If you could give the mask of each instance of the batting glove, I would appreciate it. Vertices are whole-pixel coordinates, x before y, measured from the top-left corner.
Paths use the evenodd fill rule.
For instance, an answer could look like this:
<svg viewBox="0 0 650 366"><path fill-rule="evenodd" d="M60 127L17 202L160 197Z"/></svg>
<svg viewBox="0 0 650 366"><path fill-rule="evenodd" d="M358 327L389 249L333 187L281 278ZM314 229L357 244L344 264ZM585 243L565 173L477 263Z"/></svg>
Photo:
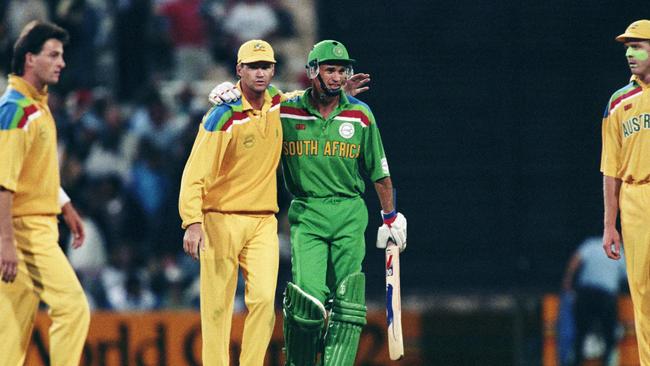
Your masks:
<svg viewBox="0 0 650 366"><path fill-rule="evenodd" d="M399 214L394 210L389 213L381 212L384 223L378 230L376 246L381 249L385 249L390 239L400 248L400 252L405 250L407 243L407 222L405 217L400 212Z"/></svg>
<svg viewBox="0 0 650 366"><path fill-rule="evenodd" d="M215 87L209 94L208 98L210 102L214 105L220 105L226 103L230 103L238 100L241 96L241 92L237 89L235 85L230 82L223 82Z"/></svg>

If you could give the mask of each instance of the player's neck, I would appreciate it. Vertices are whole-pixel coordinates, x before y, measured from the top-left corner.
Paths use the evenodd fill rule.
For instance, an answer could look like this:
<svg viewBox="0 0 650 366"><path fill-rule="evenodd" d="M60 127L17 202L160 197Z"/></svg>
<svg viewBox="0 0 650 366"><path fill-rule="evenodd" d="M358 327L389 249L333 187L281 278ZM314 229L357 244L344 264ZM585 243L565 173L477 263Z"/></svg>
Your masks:
<svg viewBox="0 0 650 366"><path fill-rule="evenodd" d="M33 86L37 91L42 91L44 88L46 84L39 78L37 76L34 72L25 72L24 74L19 77L21 77L29 84Z"/></svg>
<svg viewBox="0 0 650 366"><path fill-rule="evenodd" d="M264 102L265 91L260 92L247 88L243 83L241 89L242 93L251 106L255 110L261 110Z"/></svg>
<svg viewBox="0 0 650 366"><path fill-rule="evenodd" d="M639 75L639 79L644 83L647 85L650 85L650 72L647 73L642 75Z"/></svg>
<svg viewBox="0 0 650 366"><path fill-rule="evenodd" d="M311 96L310 100L312 104L319 112L323 117L323 118L327 118L332 111L338 106L340 97L338 94L334 96L329 96L316 90L314 87L310 95Z"/></svg>

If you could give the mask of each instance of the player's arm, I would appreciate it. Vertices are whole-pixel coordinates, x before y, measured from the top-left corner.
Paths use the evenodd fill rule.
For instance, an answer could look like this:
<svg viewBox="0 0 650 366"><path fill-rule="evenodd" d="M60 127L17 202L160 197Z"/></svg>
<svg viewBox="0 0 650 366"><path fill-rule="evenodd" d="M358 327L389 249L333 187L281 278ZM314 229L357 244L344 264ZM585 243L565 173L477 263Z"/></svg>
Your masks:
<svg viewBox="0 0 650 366"><path fill-rule="evenodd" d="M0 273L4 282L13 282L17 274L17 266L18 260L12 220L13 195L17 188L19 176L32 142L37 134L38 128L20 127L12 123L9 128L0 130L0 156L8 157L0 168ZM15 115L21 108L11 110L12 104L5 104L1 108L8 108L1 111L3 116L15 121ZM4 122L0 120L0 124L7 126Z"/></svg>
<svg viewBox="0 0 650 366"><path fill-rule="evenodd" d="M616 226L617 219L619 208L619 195L621 184L621 180L617 178L605 175L603 177L604 216L603 247L608 257L616 260L620 259L621 238Z"/></svg>
<svg viewBox="0 0 650 366"><path fill-rule="evenodd" d="M374 185L382 208L381 213L383 225L379 227L378 232L376 246L383 249L387 246L389 239L393 241L402 251L406 248L407 238L407 222L405 217L396 210L393 200L393 189L392 182L390 177L385 177L375 181Z"/></svg>
<svg viewBox="0 0 650 366"><path fill-rule="evenodd" d="M0 273L2 277L2 281L9 283L15 279L17 272L17 267L18 261L16 245L15 245L11 211L14 193L0 186Z"/></svg>
<svg viewBox="0 0 650 366"><path fill-rule="evenodd" d="M368 124L363 130L363 137L361 159L360 163L362 168L374 183L375 188L382 207L381 213L383 225L379 227L378 232L376 246L379 248L385 248L390 238L402 251L406 248L407 236L407 224L405 216L398 212L393 201L393 186L389 171L388 164L383 147L380 134L373 115L369 108L362 110L367 119Z"/></svg>
<svg viewBox="0 0 650 366"><path fill-rule="evenodd" d="M612 96L606 108L602 123L602 142L600 170L603 175L604 222L603 238L603 247L607 256L612 259L620 260L621 237L616 226L619 209L619 195L621 184L621 179L617 178L621 164L621 159L622 135L620 129L621 123L617 121L619 118L617 114L612 115L610 109Z"/></svg>
<svg viewBox="0 0 650 366"><path fill-rule="evenodd" d="M226 103L231 103L241 98L241 93L232 82L227 81L219 84L212 89L208 97L209 102L216 106ZM345 93L352 96L362 93L369 90L370 75L362 73L355 74L346 81L344 88ZM304 94L304 90L296 90L294 91L285 93L281 92L281 100L284 101Z"/></svg>
<svg viewBox="0 0 650 366"><path fill-rule="evenodd" d="M392 181L390 177L384 177L373 183L378 196L382 210L382 211L386 212L390 212L394 210L393 195L393 188Z"/></svg>
<svg viewBox="0 0 650 366"><path fill-rule="evenodd" d="M203 191L208 175L212 172L218 172L224 157L226 148L230 139L230 133L218 130L224 123L218 123L227 120L228 116L219 116L213 113L216 109L227 107L215 107L206 116L200 127L191 152L183 172L180 188L179 201L179 211L182 221L182 226L185 231L183 242L184 252L198 260L198 251L204 249L204 234L202 229L203 217L202 209L203 203Z"/></svg>

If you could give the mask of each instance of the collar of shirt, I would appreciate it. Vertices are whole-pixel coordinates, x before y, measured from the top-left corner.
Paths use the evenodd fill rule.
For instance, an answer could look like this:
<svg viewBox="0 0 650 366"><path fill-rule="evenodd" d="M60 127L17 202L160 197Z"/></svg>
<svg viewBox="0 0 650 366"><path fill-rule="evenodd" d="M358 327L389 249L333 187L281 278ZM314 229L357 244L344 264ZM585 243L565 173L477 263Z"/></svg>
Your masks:
<svg viewBox="0 0 650 366"><path fill-rule="evenodd" d="M254 112L255 110L251 105L244 95L243 91L242 91L240 81L235 86L241 91L242 112L247 112L249 111ZM272 102L272 98L267 88L264 93L264 102L260 112L266 112L271 106Z"/></svg>
<svg viewBox="0 0 650 366"><path fill-rule="evenodd" d="M307 110L310 114L321 117L320 113L316 107L310 102L312 90L314 88L310 87L305 90L305 91L301 100L302 107ZM339 97L339 104L330 115L330 118L339 114L339 112L345 109L350 103L348 98L345 92L341 89Z"/></svg>
<svg viewBox="0 0 650 366"><path fill-rule="evenodd" d="M9 86L16 90L22 94L26 97L35 100L44 104L47 104L48 89L46 85L42 90L38 90L32 85L20 76L14 74L10 74L8 80Z"/></svg>
<svg viewBox="0 0 650 366"><path fill-rule="evenodd" d="M649 85L645 83L636 75L632 75L630 79L630 81L636 84L637 85L642 87L642 89L646 89Z"/></svg>

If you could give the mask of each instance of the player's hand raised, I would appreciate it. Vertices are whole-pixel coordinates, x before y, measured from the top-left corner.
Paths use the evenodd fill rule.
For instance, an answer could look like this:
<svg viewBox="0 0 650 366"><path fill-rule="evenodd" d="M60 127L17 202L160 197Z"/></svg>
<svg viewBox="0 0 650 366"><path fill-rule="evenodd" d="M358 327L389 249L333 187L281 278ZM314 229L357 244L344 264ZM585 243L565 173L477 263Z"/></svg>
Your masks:
<svg viewBox="0 0 650 366"><path fill-rule="evenodd" d="M223 82L215 87L209 94L208 98L210 102L214 105L220 105L226 103L230 103L238 100L241 96L241 92L237 89L235 85L230 82Z"/></svg>
<svg viewBox="0 0 650 366"><path fill-rule="evenodd" d="M347 95L354 96L370 89L367 85L370 81L370 74L358 73L351 76L346 82L344 86L344 90Z"/></svg>

